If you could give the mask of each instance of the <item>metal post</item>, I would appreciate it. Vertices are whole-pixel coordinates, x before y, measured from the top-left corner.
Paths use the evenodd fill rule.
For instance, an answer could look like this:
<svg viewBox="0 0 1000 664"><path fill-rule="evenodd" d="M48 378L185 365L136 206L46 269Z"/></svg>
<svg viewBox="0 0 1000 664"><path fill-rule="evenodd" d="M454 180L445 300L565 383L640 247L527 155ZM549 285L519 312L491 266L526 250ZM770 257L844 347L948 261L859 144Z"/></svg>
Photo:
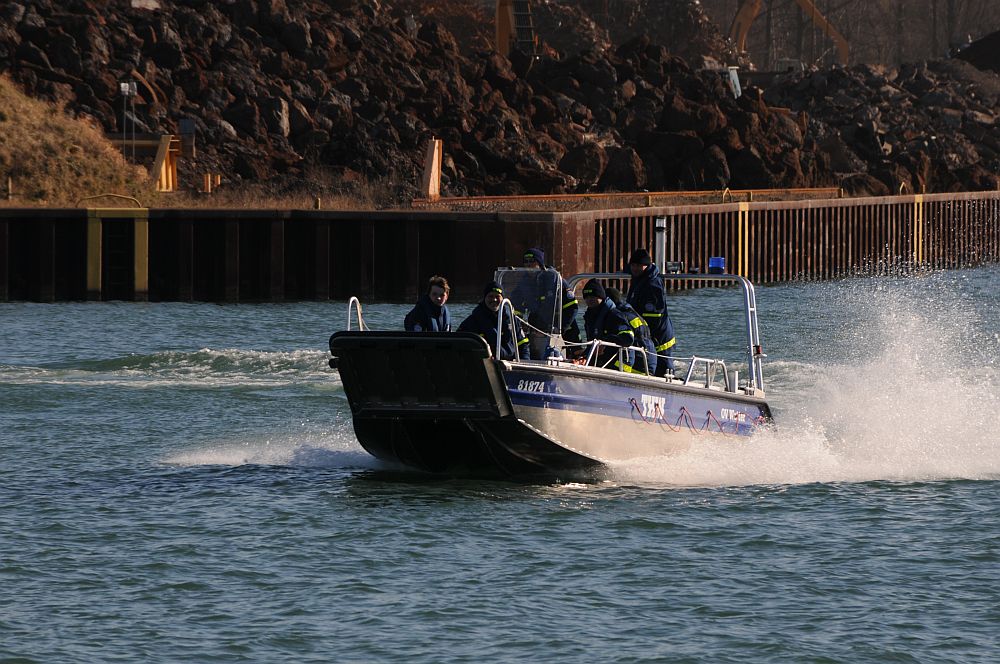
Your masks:
<svg viewBox="0 0 1000 664"><path fill-rule="evenodd" d="M661 274L666 273L666 233L667 221L666 217L656 217L654 221L654 235L655 259Z"/></svg>
<svg viewBox="0 0 1000 664"><path fill-rule="evenodd" d="M121 143L123 158L127 163L128 159L128 142L129 138L128 134L127 121L128 106L129 98L132 98L132 110L133 114L132 133L132 162L135 163L136 157L136 125L134 117L134 99L137 94L137 87L135 81L122 81L119 85L119 89L123 99L123 116L121 129L122 133Z"/></svg>
<svg viewBox="0 0 1000 664"><path fill-rule="evenodd" d="M128 162L126 147L127 133L126 123L127 107L127 83L122 83L120 89L123 96L123 104L122 133L122 147L123 161Z"/></svg>

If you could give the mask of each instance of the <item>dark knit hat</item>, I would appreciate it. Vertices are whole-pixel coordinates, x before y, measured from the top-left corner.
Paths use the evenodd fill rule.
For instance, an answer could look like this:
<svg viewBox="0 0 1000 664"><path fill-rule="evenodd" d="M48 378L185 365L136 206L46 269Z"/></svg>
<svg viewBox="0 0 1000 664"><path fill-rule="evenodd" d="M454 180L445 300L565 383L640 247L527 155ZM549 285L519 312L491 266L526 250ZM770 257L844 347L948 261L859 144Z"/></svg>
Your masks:
<svg viewBox="0 0 1000 664"><path fill-rule="evenodd" d="M503 295L503 290L500 284L496 281L493 281L486 285L483 291L483 295L484 297L488 295L493 292Z"/></svg>
<svg viewBox="0 0 1000 664"><path fill-rule="evenodd" d="M590 279L585 285L582 292L584 298L589 297L595 297L602 300L607 298L605 289L601 283L595 279Z"/></svg>
<svg viewBox="0 0 1000 664"><path fill-rule="evenodd" d="M621 291L617 288L613 287L609 287L605 289L608 298L617 305L620 305L623 300L623 295Z"/></svg>
<svg viewBox="0 0 1000 664"><path fill-rule="evenodd" d="M545 267L545 256L543 251L538 248L530 248L525 251L522 261L527 262L531 261L536 263L543 268Z"/></svg>
<svg viewBox="0 0 1000 664"><path fill-rule="evenodd" d="M634 250L629 260L629 264L650 265L652 262L650 255L645 249L639 248Z"/></svg>

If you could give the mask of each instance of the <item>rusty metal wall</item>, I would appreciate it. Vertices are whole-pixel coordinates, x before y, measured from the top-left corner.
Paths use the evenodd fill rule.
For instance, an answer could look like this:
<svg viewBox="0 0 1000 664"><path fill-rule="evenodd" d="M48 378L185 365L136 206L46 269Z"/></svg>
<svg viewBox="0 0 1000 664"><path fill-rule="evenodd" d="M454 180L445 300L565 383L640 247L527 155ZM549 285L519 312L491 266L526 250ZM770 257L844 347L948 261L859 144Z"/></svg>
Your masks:
<svg viewBox="0 0 1000 664"><path fill-rule="evenodd" d="M624 270L626 257L634 248L643 247L654 253L654 219L664 217L667 225L666 260L683 262L688 270L707 270L709 256L725 256L728 271L745 276L756 283L772 283L796 280L826 280L852 275L898 274L917 269L936 269L966 267L1000 260L1000 191L811 201L734 203L703 206L685 206L589 213L595 224L595 269L602 272Z"/></svg>
<svg viewBox="0 0 1000 664"><path fill-rule="evenodd" d="M442 212L363 212L280 210L0 209L0 300L125 299L235 301L323 300L357 295L368 301L414 301L432 274L443 274L453 283L453 300L476 301L497 265L519 265L524 248L537 245L563 274L622 270L632 249L642 246L654 252L655 219L665 218L667 230L666 259L684 262L688 269L706 270L710 256L725 256L728 272L741 274L758 283L831 279L851 275L894 274L920 269L947 269L1000 261L1000 191L871 198L732 203L550 213Z"/></svg>

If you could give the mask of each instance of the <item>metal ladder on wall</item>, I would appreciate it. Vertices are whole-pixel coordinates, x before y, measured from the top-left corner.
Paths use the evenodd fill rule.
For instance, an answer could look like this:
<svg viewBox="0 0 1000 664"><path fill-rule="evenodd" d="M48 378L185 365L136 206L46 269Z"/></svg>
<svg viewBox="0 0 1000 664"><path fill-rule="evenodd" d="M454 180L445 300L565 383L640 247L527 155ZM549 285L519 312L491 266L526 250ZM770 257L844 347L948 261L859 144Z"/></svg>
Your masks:
<svg viewBox="0 0 1000 664"><path fill-rule="evenodd" d="M535 55L537 47L537 41L533 18L532 9L530 0L512 0L514 31L513 46L527 55Z"/></svg>

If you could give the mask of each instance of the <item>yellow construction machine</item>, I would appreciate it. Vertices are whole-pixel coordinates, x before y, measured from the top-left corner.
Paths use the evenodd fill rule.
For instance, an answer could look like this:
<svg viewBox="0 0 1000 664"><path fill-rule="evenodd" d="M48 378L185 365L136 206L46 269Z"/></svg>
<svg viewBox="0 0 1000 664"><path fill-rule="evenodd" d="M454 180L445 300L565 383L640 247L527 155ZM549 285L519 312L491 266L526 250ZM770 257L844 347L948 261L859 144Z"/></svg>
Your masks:
<svg viewBox="0 0 1000 664"><path fill-rule="evenodd" d="M846 38L826 19L811 0L794 0L802 10L812 21L835 45L839 63L845 65L849 63L849 47ZM739 52L746 52L746 41L751 25L763 9L763 0L741 0L730 30L730 36Z"/></svg>

